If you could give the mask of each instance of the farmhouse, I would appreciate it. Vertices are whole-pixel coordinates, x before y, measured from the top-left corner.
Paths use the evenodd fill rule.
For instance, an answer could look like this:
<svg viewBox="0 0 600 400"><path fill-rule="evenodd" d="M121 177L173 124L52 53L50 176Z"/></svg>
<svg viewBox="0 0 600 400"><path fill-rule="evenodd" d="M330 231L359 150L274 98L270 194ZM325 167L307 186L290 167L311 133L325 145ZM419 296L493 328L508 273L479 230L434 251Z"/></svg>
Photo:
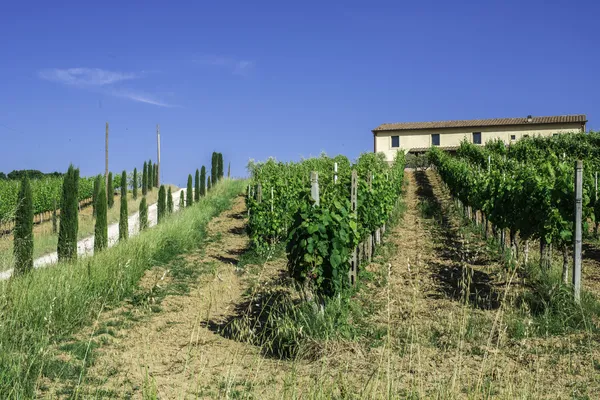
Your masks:
<svg viewBox="0 0 600 400"><path fill-rule="evenodd" d="M407 153L422 153L432 146L438 146L443 149L450 151L456 150L462 140L466 140L475 144L484 144L489 140L502 139L507 145L522 138L532 136L546 136L578 132L585 132L587 119L585 114L576 115L534 117L530 116L520 118L503 118L472 120L461 120L430 122L411 122L389 123L383 124L372 130L374 143L374 152L381 152L385 154L387 161L392 162L397 151L401 150Z"/></svg>

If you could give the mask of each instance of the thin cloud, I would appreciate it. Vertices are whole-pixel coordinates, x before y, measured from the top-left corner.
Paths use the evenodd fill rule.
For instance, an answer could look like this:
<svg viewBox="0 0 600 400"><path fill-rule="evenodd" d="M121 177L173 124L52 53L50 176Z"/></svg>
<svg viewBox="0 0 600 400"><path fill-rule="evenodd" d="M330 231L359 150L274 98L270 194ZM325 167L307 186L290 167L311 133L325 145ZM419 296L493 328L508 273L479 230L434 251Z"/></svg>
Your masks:
<svg viewBox="0 0 600 400"><path fill-rule="evenodd" d="M57 82L69 85L80 86L101 86L108 85L123 81L139 78L139 75L134 73L127 73L115 71L109 71L97 68L79 68L59 69L56 68L52 69L47 69L39 71L39 77L46 80Z"/></svg>
<svg viewBox="0 0 600 400"><path fill-rule="evenodd" d="M116 97L125 98L134 101L157 106L170 108L178 106L167 103L160 100L151 95L139 92L123 89L114 89L106 92L106 93Z"/></svg>
<svg viewBox="0 0 600 400"><path fill-rule="evenodd" d="M80 88L134 101L161 107L178 107L158 99L154 96L149 94L124 88L118 87L121 82L142 78L145 72L139 73L134 73L115 71L110 71L97 68L76 68L60 69L54 68L52 69L45 69L38 72L38 76L42 79Z"/></svg>
<svg viewBox="0 0 600 400"><path fill-rule="evenodd" d="M241 75L246 76L255 65L254 61L237 59L231 57L227 57L212 55L204 55L192 61L199 65L221 67L230 70L233 74L237 75Z"/></svg>

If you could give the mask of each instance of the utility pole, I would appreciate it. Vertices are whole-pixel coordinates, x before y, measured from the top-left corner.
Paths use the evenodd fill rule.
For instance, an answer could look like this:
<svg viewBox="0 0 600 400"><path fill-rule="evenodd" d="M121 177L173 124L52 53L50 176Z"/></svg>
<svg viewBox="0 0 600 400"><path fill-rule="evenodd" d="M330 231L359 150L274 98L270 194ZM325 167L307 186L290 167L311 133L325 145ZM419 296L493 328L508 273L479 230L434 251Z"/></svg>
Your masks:
<svg viewBox="0 0 600 400"><path fill-rule="evenodd" d="M109 195L108 190L108 182L109 168L108 164L109 156L108 158L109 150L109 124L110 123L106 122L105 135L105 186L107 193L107 199Z"/></svg>
<svg viewBox="0 0 600 400"><path fill-rule="evenodd" d="M160 131L159 124L157 124L157 172L157 187L160 187Z"/></svg>

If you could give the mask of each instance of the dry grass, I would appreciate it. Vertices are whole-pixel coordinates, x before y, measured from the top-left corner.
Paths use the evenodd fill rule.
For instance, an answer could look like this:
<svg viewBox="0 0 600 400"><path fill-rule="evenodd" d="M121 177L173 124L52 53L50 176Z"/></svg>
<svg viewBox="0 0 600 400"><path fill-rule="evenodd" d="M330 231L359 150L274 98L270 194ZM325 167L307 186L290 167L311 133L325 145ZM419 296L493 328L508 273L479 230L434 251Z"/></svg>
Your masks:
<svg viewBox="0 0 600 400"><path fill-rule="evenodd" d="M280 253L264 260L250 259L244 252L248 241L243 232L245 212L242 199L209 225L209 238L204 250L190 255L160 270L148 271L141 289L149 300L142 304L130 303L103 316L99 324L128 316L98 350L81 387L81 393L91 397L122 398L237 398L260 399L302 398L321 399L474 398L526 399L559 398L595 399L600 390L600 351L597 332L592 327L559 336L546 336L528 328L527 310L514 309L516 294L527 289L516 273L507 271L489 246L470 230L463 227L436 175L432 171L409 173L404 202L406 209L402 221L391 229L375 260L362 271L360 290L329 302L322 312L303 305L285 277L285 259ZM171 277L161 295L152 297L164 274ZM527 330L518 338L510 331L516 320ZM195 276L174 276L171 272L184 268L196 271ZM184 281L190 290L171 291ZM281 351L284 344L297 351Z"/></svg>

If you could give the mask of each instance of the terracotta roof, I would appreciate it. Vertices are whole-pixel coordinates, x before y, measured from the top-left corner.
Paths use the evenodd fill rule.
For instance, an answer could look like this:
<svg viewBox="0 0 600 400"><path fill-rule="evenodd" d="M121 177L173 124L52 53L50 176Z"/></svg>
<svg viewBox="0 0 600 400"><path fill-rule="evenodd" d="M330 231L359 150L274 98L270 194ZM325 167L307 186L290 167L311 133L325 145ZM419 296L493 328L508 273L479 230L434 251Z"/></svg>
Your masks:
<svg viewBox="0 0 600 400"><path fill-rule="evenodd" d="M580 114L578 115L548 116L536 117L532 117L532 122L527 122L527 117L517 118L500 118L490 119L468 120L439 121L429 122L412 122L390 123L383 124L373 130L373 133L380 131L401 130L433 129L438 128L451 128L474 127L496 126L515 125L542 124L575 123L587 123L586 114Z"/></svg>

